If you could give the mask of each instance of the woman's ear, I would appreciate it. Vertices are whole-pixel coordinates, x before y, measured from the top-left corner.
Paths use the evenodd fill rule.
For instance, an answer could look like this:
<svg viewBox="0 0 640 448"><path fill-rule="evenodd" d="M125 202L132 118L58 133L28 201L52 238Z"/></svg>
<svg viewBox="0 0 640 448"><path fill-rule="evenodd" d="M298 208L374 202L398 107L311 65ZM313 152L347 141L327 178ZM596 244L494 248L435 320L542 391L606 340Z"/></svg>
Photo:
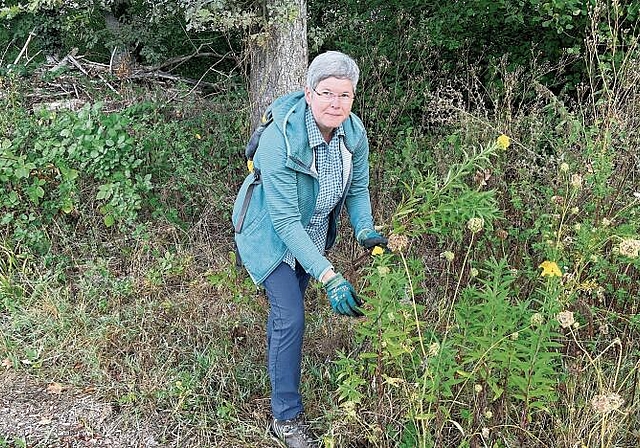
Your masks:
<svg viewBox="0 0 640 448"><path fill-rule="evenodd" d="M305 99L307 104L310 105L311 97L311 89L308 88L310 87L305 86L304 90L305 94Z"/></svg>

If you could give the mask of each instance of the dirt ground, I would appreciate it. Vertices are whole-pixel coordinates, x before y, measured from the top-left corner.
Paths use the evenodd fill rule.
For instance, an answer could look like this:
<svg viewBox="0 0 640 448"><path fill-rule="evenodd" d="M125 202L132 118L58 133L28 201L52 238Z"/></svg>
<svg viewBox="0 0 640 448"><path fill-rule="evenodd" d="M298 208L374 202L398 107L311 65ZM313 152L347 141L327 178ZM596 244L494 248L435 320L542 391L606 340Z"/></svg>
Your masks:
<svg viewBox="0 0 640 448"><path fill-rule="evenodd" d="M158 438L150 424L144 424L114 408L111 404L101 402L88 390L77 390L54 384L39 384L30 378L18 376L15 372L6 371L0 373L0 447L115 447L159 447Z"/></svg>

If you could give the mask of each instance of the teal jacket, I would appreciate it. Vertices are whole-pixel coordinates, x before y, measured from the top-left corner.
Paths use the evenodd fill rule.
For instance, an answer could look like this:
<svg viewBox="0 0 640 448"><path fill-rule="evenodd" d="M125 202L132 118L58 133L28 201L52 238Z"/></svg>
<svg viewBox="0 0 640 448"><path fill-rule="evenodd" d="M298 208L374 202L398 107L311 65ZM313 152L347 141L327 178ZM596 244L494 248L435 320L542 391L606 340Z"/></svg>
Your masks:
<svg viewBox="0 0 640 448"><path fill-rule="evenodd" d="M331 265L328 259L318 251L305 229L313 214L319 189L319 184L315 168L315 155L310 147L305 122L306 102L302 90L277 98L270 107L274 121L263 131L254 160L254 168L260 175L261 182L255 185L240 231L235 234L236 245L243 264L256 284L261 284L283 260L288 248L301 266L317 280ZM329 250L335 242L340 212L345 205L356 236L365 229L374 229L369 192L368 140L362 123L356 115L352 114L343 124L345 135L344 142L341 146L343 155L343 183L345 187L343 197L331 213L325 250ZM249 174L242 184L234 205L232 220L235 228L237 223L248 188L254 180L254 174Z"/></svg>

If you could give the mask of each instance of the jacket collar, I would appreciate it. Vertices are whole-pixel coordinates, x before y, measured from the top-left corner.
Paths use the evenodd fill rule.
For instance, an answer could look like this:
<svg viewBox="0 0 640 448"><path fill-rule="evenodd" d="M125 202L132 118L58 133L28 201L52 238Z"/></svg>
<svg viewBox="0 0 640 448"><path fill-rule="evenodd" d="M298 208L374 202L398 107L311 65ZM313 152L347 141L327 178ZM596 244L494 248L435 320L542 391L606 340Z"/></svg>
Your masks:
<svg viewBox="0 0 640 448"><path fill-rule="evenodd" d="M305 114L307 105L303 89L277 98L270 107L274 122L283 134L287 151L287 166L293 169L310 173L313 160L313 152L309 150L308 136L305 123ZM342 125L344 134L344 145L348 152L352 154L366 141L366 134L359 118L352 113Z"/></svg>

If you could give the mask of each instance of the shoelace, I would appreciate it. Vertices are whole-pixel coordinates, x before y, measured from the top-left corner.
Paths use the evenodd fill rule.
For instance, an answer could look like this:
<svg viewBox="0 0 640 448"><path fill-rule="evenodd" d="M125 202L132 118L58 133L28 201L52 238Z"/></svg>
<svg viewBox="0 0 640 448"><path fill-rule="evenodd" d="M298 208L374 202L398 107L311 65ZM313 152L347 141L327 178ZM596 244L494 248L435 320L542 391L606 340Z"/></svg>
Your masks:
<svg viewBox="0 0 640 448"><path fill-rule="evenodd" d="M281 435L284 439L287 436L299 435L307 442L311 443L315 440L311 436L308 431L309 425L303 422L302 418L298 418L277 424L275 425L277 433L281 431Z"/></svg>

